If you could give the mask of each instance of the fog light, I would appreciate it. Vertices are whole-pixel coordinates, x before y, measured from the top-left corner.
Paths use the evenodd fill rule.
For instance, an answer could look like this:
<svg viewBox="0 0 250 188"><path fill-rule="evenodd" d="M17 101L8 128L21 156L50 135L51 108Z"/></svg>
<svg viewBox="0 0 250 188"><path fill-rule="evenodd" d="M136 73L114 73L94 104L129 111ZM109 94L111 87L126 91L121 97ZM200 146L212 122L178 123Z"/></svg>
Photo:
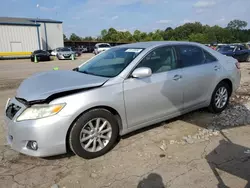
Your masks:
<svg viewBox="0 0 250 188"><path fill-rule="evenodd" d="M34 150L37 150L38 149L38 145L36 141L28 141L27 146L27 148Z"/></svg>

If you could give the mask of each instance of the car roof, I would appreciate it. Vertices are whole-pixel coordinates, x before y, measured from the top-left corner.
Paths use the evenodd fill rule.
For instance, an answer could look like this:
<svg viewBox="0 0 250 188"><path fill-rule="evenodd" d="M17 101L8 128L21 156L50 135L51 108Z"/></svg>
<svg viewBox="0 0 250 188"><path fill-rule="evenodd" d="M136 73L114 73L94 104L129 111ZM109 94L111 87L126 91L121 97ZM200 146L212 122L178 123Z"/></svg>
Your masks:
<svg viewBox="0 0 250 188"><path fill-rule="evenodd" d="M184 44L189 45L198 45L200 46L201 44L194 42L178 41L152 41L148 42L139 42L135 43L127 44L116 46L114 47L129 48L150 48L159 46L164 45L175 45L179 44L186 45Z"/></svg>
<svg viewBox="0 0 250 188"><path fill-rule="evenodd" d="M98 43L95 45L99 46L97 45L104 45L102 44L111 45L108 43Z"/></svg>

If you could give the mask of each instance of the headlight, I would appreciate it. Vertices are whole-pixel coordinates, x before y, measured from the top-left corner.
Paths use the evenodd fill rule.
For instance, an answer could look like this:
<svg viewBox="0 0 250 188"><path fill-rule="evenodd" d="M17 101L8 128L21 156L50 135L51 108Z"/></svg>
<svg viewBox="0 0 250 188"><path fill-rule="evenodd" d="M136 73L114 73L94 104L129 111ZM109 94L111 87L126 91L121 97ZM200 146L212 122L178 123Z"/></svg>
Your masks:
<svg viewBox="0 0 250 188"><path fill-rule="evenodd" d="M7 110L7 106L8 107L10 102L10 98L8 98L8 99L5 106L5 110Z"/></svg>
<svg viewBox="0 0 250 188"><path fill-rule="evenodd" d="M56 114L61 111L66 104L55 104L51 105L35 105L28 108L24 111L21 114L17 119L17 121L30 120L38 119L47 117L52 116Z"/></svg>

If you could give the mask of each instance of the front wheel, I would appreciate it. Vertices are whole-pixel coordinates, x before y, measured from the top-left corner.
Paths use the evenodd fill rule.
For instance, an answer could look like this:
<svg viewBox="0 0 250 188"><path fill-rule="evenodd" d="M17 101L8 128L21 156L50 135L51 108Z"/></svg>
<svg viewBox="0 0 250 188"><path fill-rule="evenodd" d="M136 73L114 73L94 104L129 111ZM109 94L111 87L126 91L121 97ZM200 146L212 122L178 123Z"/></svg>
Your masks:
<svg viewBox="0 0 250 188"><path fill-rule="evenodd" d="M83 158L88 159L95 158L105 154L113 147L117 139L119 130L117 121L113 114L108 111L104 109L94 109L84 114L76 121L71 130L69 136L69 144L72 151L77 155Z"/></svg>
<svg viewBox="0 0 250 188"><path fill-rule="evenodd" d="M219 113L223 111L227 106L229 102L230 92L230 88L227 83L223 82L220 82L216 87L212 95L210 106L209 105L209 110L214 113Z"/></svg>

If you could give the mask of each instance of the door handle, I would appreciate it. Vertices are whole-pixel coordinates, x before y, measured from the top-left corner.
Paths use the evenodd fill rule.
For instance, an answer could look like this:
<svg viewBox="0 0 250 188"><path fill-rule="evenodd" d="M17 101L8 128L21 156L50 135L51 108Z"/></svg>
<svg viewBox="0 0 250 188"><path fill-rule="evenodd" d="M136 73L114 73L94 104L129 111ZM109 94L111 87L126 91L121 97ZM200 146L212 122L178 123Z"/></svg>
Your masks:
<svg viewBox="0 0 250 188"><path fill-rule="evenodd" d="M177 81L178 80L182 78L182 76L180 75L175 75L173 78L173 80Z"/></svg>
<svg viewBox="0 0 250 188"><path fill-rule="evenodd" d="M218 66L214 66L214 70L216 71L220 69L220 67Z"/></svg>

